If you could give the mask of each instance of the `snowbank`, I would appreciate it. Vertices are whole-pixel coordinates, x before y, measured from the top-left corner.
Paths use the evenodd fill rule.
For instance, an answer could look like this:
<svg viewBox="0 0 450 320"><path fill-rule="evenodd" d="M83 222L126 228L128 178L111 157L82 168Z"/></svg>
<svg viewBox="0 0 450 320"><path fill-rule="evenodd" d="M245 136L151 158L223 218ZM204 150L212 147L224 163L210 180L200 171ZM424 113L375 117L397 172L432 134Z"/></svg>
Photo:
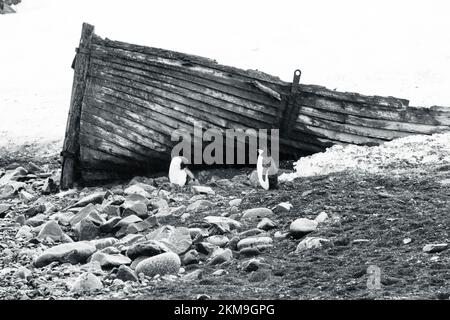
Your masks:
<svg viewBox="0 0 450 320"><path fill-rule="evenodd" d="M296 178L317 175L321 175L348 170L362 171L374 173L384 170L402 170L421 165L450 164L450 133L436 134L431 136L417 135L394 140L375 147L358 146L352 145L346 146L336 145L329 148L324 152L301 158L294 165L295 172L290 174L284 174L278 178L282 181L290 181Z"/></svg>

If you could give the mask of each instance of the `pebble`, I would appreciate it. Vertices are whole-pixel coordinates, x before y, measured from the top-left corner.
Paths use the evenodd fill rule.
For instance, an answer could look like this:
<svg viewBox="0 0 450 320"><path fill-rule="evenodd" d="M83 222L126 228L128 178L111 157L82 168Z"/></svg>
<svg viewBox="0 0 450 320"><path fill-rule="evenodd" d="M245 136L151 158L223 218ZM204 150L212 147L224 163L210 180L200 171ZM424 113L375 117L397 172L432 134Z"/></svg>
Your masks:
<svg viewBox="0 0 450 320"><path fill-rule="evenodd" d="M125 228L134 223L140 222L143 221L141 218L135 215L130 215L120 220L114 227L115 228Z"/></svg>
<svg viewBox="0 0 450 320"><path fill-rule="evenodd" d="M99 228L101 232L106 233L110 233L120 228L120 226L116 227L118 223L122 220L120 217L113 217L107 221L104 222Z"/></svg>
<svg viewBox="0 0 450 320"><path fill-rule="evenodd" d="M406 238L404 239L403 240L403 244L406 244L404 245L411 243L412 241L412 239L410 238Z"/></svg>
<svg viewBox="0 0 450 320"><path fill-rule="evenodd" d="M25 224L30 226L35 227L39 226L43 224L47 221L47 216L43 214L39 214L27 220Z"/></svg>
<svg viewBox="0 0 450 320"><path fill-rule="evenodd" d="M148 215L148 211L146 203L144 202L139 201L135 202L128 202L126 201L122 206L123 210L122 217L126 217L131 215L135 215L141 218L145 219Z"/></svg>
<svg viewBox="0 0 450 320"><path fill-rule="evenodd" d="M130 246L126 252L126 255L133 260L140 256L145 256L149 257L157 255L162 253L172 251L164 243L157 240L146 240L148 241L139 242L134 244Z"/></svg>
<svg viewBox="0 0 450 320"><path fill-rule="evenodd" d="M181 263L179 256L172 252L167 252L146 259L138 263L135 270L137 275L141 273L147 276L152 277L159 275L172 274L176 274L180 271Z"/></svg>
<svg viewBox="0 0 450 320"><path fill-rule="evenodd" d="M14 221L20 225L25 225L26 223L26 219L24 215L22 214L19 215L14 218Z"/></svg>
<svg viewBox="0 0 450 320"><path fill-rule="evenodd" d="M277 227L276 223L271 220L268 218L264 218L258 223L257 228L266 231L273 229Z"/></svg>
<svg viewBox="0 0 450 320"><path fill-rule="evenodd" d="M33 235L31 231L33 229L29 226L25 225L20 228L16 234L15 238L18 239L23 238L21 239L29 240L33 238Z"/></svg>
<svg viewBox="0 0 450 320"><path fill-rule="evenodd" d="M104 268L109 268L123 265L127 265L131 263L131 259L126 256L119 254L110 254L102 252L95 252L91 257L90 261L93 262L97 261L99 262L101 267Z"/></svg>
<svg viewBox="0 0 450 320"><path fill-rule="evenodd" d="M150 193L156 189L156 188L150 185L142 183L137 183L135 184L130 186L123 190L125 195L137 194L146 198L151 198L151 194Z"/></svg>
<svg viewBox="0 0 450 320"><path fill-rule="evenodd" d="M200 242L196 244L196 249L197 251L206 255L210 255L215 250L220 247L207 242Z"/></svg>
<svg viewBox="0 0 450 320"><path fill-rule="evenodd" d="M101 250L108 247L112 246L118 242L118 239L111 237L107 238L105 238L93 240L92 239L89 243L95 246L97 250Z"/></svg>
<svg viewBox="0 0 450 320"><path fill-rule="evenodd" d="M46 195L58 192L58 187L54 180L50 177L48 177L44 182L44 183L41 188L41 193Z"/></svg>
<svg viewBox="0 0 450 320"><path fill-rule="evenodd" d="M96 238L100 233L100 226L94 223L92 220L88 219L84 219L79 222L79 223L75 225L73 229L75 230L78 236L78 240L91 240Z"/></svg>
<svg viewBox="0 0 450 320"><path fill-rule="evenodd" d="M46 206L43 204L37 204L39 205L34 205L22 212L27 218L30 218L36 216L37 214L44 213L46 210Z"/></svg>
<svg viewBox="0 0 450 320"><path fill-rule="evenodd" d="M442 243L440 244L428 244L423 247L423 252L428 253L436 253L441 252L447 249L448 248L448 244L446 243Z"/></svg>
<svg viewBox="0 0 450 320"><path fill-rule="evenodd" d="M105 194L105 192L97 192L84 197L78 201L74 204L68 207L69 210L69 208L84 207L90 204L101 204L103 201Z"/></svg>
<svg viewBox="0 0 450 320"><path fill-rule="evenodd" d="M291 203L287 202L282 202L275 206L275 208L273 210L274 213L278 213L289 212L293 207L293 205Z"/></svg>
<svg viewBox="0 0 450 320"><path fill-rule="evenodd" d="M161 242L167 246L171 251L177 254L181 254L187 251L191 247L192 243L192 238L191 240L189 229L185 227L178 227L178 228L171 226L163 226L158 229L146 235L146 239L151 240L157 240Z"/></svg>
<svg viewBox="0 0 450 320"><path fill-rule="evenodd" d="M328 218L328 214L326 212L322 212L318 214L314 220L318 223L322 223L326 221Z"/></svg>
<svg viewBox="0 0 450 320"><path fill-rule="evenodd" d="M101 219L96 208L94 204L89 204L83 208L74 215L70 222L71 225L74 226L83 220L87 218L92 215L92 219L94 220L98 219L102 220Z"/></svg>
<svg viewBox="0 0 450 320"><path fill-rule="evenodd" d="M259 250L260 251L268 248L272 246L272 244L273 240L269 237L250 237L240 240L237 244L237 249L240 250L247 248L255 248Z"/></svg>
<svg viewBox="0 0 450 320"><path fill-rule="evenodd" d="M130 281L132 281L137 282L139 279L136 274L134 270L133 270L129 267L125 265L121 265L118 269L116 274L116 278L121 280L125 282Z"/></svg>
<svg viewBox="0 0 450 320"><path fill-rule="evenodd" d="M261 262L259 259L251 259L243 263L242 268L244 271L248 272L252 272L257 270L263 267L268 268L270 268L270 265L266 263Z"/></svg>
<svg viewBox="0 0 450 320"><path fill-rule="evenodd" d="M50 238L52 240L58 242L73 242L73 241L68 235L64 233L59 225L56 221L52 220L43 225L37 237L38 239L42 240Z"/></svg>
<svg viewBox="0 0 450 320"><path fill-rule="evenodd" d="M198 194L215 195L215 191L210 187L204 186L193 186L191 187L194 193Z"/></svg>
<svg viewBox="0 0 450 320"><path fill-rule="evenodd" d="M184 254L181 260L183 265L185 265L198 264L200 260L199 255L199 254L195 249L191 249L193 250L190 250Z"/></svg>
<svg viewBox="0 0 450 320"><path fill-rule="evenodd" d="M41 254L37 258L34 262L34 265L39 268L47 265L55 261L63 263L69 262L67 263L75 264L84 262L97 250L96 247L88 242L80 241L81 242L76 242L61 244L50 248L46 250Z"/></svg>
<svg viewBox="0 0 450 320"><path fill-rule="evenodd" d="M188 211L192 211L196 212L208 209L208 208L212 208L214 205L211 201L205 200L197 200L189 205L186 209Z"/></svg>
<svg viewBox="0 0 450 320"><path fill-rule="evenodd" d="M167 201L167 200L157 197L159 198L152 198L150 201L150 203L151 207L160 210L169 209L169 205Z"/></svg>
<svg viewBox="0 0 450 320"><path fill-rule="evenodd" d="M290 233L288 232L284 232L278 231L274 233L273 236L276 240L281 240L285 239L290 236L289 235Z"/></svg>
<svg viewBox="0 0 450 320"><path fill-rule="evenodd" d="M208 216L204 218L205 221L211 224L219 225L219 226L223 224L228 225L231 231L232 230L236 229L238 230L242 228L242 224L236 220L232 219L228 217L218 216Z"/></svg>
<svg viewBox="0 0 450 320"><path fill-rule="evenodd" d="M32 275L32 273L30 270L23 266L22 266L18 268L14 274L14 276L20 279L28 280L31 279Z"/></svg>
<svg viewBox="0 0 450 320"><path fill-rule="evenodd" d="M128 225L125 232L128 234L132 234L141 233L146 231L156 226L156 218L152 217L149 218L143 221L138 222ZM152 219L155 221L150 221L150 219Z"/></svg>
<svg viewBox="0 0 450 320"><path fill-rule="evenodd" d="M37 196L31 193L24 190L21 190L19 194L20 198L24 203L28 203L33 201L37 199Z"/></svg>
<svg viewBox="0 0 450 320"><path fill-rule="evenodd" d="M256 270L251 273L249 277L249 282L261 282L266 280L270 278L271 276L271 272L268 270Z"/></svg>
<svg viewBox="0 0 450 320"><path fill-rule="evenodd" d="M291 234L294 238L300 238L307 234L312 232L316 230L319 222L305 218L299 218L292 222L289 229Z"/></svg>
<svg viewBox="0 0 450 320"><path fill-rule="evenodd" d="M143 235L135 234L129 234L125 236L117 242L116 242L115 246L118 247L124 246L128 247L144 239L144 237Z"/></svg>
<svg viewBox="0 0 450 320"><path fill-rule="evenodd" d="M12 206L9 204L4 204L0 203L0 218L3 218L8 211L9 211Z"/></svg>
<svg viewBox="0 0 450 320"><path fill-rule="evenodd" d="M197 269L193 271L182 276L182 280L187 281L193 281L202 279L203 271L202 269Z"/></svg>
<svg viewBox="0 0 450 320"><path fill-rule="evenodd" d="M204 240L212 244L220 247L224 247L228 244L229 240L229 239L227 236L223 235L212 235Z"/></svg>
<svg viewBox="0 0 450 320"><path fill-rule="evenodd" d="M233 236L230 240L228 244L228 248L230 248L232 250L237 250L237 243L242 239L238 236Z"/></svg>
<svg viewBox="0 0 450 320"><path fill-rule="evenodd" d="M160 224L170 224L178 221L181 219L183 219L182 214L186 215L186 206L182 205L177 207L172 208L168 207L169 208L158 209L158 211L155 215L155 217Z"/></svg>
<svg viewBox="0 0 450 320"><path fill-rule="evenodd" d="M304 239L298 244L298 245L295 251L297 253L307 250L312 249L316 249L321 248L324 243L326 243L330 242L330 240L322 238L314 237L308 237Z"/></svg>
<svg viewBox="0 0 450 320"><path fill-rule="evenodd" d="M207 237L210 235L208 231L206 229L198 228L189 228L189 232L191 237L191 239L201 238L202 239Z"/></svg>
<svg viewBox="0 0 450 320"><path fill-rule="evenodd" d="M265 231L261 229L257 228L254 228L250 229L240 233L239 236L241 238L245 238L259 235L264 234L265 234Z"/></svg>
<svg viewBox="0 0 450 320"><path fill-rule="evenodd" d="M100 209L101 214L106 214L108 219L115 217L120 217L120 206L116 205L109 204L104 206L103 205Z"/></svg>
<svg viewBox="0 0 450 320"><path fill-rule="evenodd" d="M223 263L231 260L233 257L232 251L230 249L226 249L218 248L212 253L210 261L207 263L210 265L215 265Z"/></svg>
<svg viewBox="0 0 450 320"><path fill-rule="evenodd" d="M239 199L234 199L229 201L229 206L232 207L239 207L240 203L241 205L242 199L237 198Z"/></svg>
<svg viewBox="0 0 450 320"><path fill-rule="evenodd" d="M251 220L255 219L259 219L267 217L273 216L273 211L267 208L255 208L253 209L249 209L244 211L242 217L242 219L247 219Z"/></svg>
<svg viewBox="0 0 450 320"><path fill-rule="evenodd" d="M66 226L70 225L70 222L73 217L74 217L74 213L67 211L69 212L59 212L54 214L50 216L50 219L57 221L60 225Z"/></svg>
<svg viewBox="0 0 450 320"><path fill-rule="evenodd" d="M92 273L88 272L87 273L81 274L76 280L73 284L71 290L73 292L89 292L103 289L103 285L100 279Z"/></svg>
<svg viewBox="0 0 450 320"><path fill-rule="evenodd" d="M219 269L215 271L211 274L214 276L222 276L228 274L228 271L227 271L223 269Z"/></svg>

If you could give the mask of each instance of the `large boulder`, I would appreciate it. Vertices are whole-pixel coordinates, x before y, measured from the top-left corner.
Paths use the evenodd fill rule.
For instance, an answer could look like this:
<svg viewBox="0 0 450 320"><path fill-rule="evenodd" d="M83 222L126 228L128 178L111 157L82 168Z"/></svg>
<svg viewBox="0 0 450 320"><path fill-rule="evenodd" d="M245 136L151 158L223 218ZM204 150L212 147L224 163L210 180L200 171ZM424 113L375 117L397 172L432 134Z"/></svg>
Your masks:
<svg viewBox="0 0 450 320"><path fill-rule="evenodd" d="M145 259L138 264L137 265L135 270L138 275L142 273L146 276L152 277L156 275L175 274L179 272L181 266L181 262L179 256L172 252L167 252Z"/></svg>
<svg viewBox="0 0 450 320"><path fill-rule="evenodd" d="M75 264L84 262L97 250L96 247L88 242L80 241L81 242L76 242L61 244L50 248L46 250L35 259L34 265L39 268L47 265L55 261L63 263L67 263Z"/></svg>

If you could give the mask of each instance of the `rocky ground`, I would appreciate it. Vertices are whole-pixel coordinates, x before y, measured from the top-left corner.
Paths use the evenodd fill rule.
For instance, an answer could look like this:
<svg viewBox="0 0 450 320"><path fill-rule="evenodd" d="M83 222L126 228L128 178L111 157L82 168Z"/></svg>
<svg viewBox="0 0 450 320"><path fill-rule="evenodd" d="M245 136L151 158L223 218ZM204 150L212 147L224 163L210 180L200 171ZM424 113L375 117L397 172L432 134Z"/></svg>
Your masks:
<svg viewBox="0 0 450 320"><path fill-rule="evenodd" d="M301 177L282 182L276 190L265 191L256 187L252 169L214 169L196 172L200 185L191 185L181 188L172 186L166 177L153 178L135 177L129 181L93 188L58 190L59 165L54 155L34 162L24 157L18 162L11 159L0 164L0 299L306 299L448 299L450 295L450 253L448 249L450 220L450 166L440 144L435 144L434 153L439 154L432 163L392 161L389 170L368 171L348 169ZM380 284L373 277L372 270L380 270Z"/></svg>

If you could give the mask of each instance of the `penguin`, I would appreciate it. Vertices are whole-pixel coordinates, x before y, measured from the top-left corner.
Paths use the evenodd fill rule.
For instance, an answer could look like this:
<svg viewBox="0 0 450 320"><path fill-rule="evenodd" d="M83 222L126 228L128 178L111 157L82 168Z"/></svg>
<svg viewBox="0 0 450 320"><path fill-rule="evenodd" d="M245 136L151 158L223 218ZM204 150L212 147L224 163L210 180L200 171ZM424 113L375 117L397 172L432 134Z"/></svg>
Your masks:
<svg viewBox="0 0 450 320"><path fill-rule="evenodd" d="M175 184L179 186L183 186L191 180L196 181L195 177L191 171L186 167L189 162L187 158L179 156L175 156L177 157L172 158L171 163L169 169L169 179L170 183Z"/></svg>
<svg viewBox="0 0 450 320"><path fill-rule="evenodd" d="M265 150L258 149L257 168L257 174L259 183L263 189L267 190L276 188L278 185L278 174L277 176L278 169L273 158L265 154Z"/></svg>

